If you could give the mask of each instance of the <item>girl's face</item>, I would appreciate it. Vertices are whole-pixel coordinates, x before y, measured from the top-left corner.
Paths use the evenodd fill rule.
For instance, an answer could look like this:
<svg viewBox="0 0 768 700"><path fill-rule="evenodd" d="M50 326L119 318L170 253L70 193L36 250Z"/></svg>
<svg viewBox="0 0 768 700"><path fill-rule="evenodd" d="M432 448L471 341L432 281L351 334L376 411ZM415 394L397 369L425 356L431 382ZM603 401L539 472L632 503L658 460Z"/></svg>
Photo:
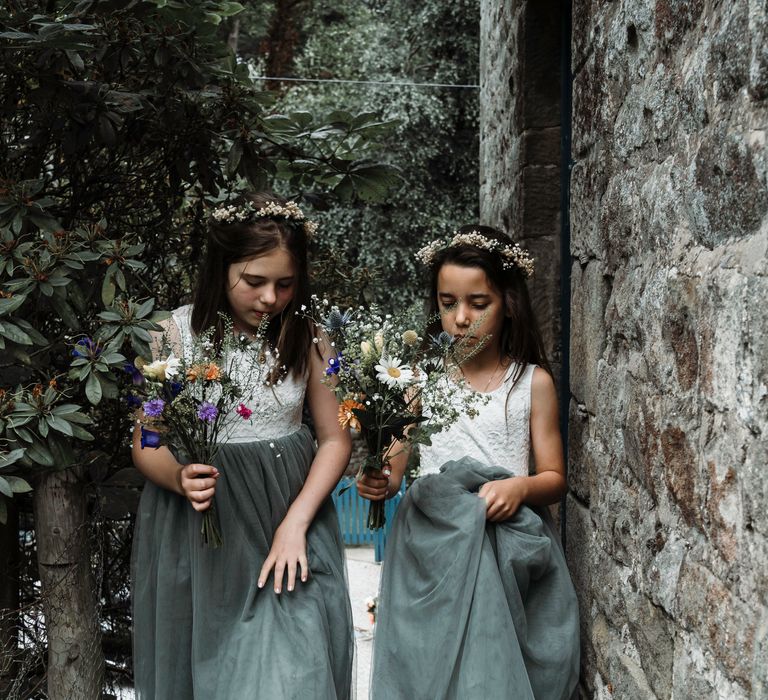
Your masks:
<svg viewBox="0 0 768 700"><path fill-rule="evenodd" d="M277 247L265 254L231 264L228 271L227 298L238 330L255 332L266 314L272 317L281 313L292 300L295 292L297 273L293 258L287 250Z"/></svg>
<svg viewBox="0 0 768 700"><path fill-rule="evenodd" d="M437 281L437 299L443 330L459 338L463 338L470 347L483 338L486 344L480 354L496 354L500 353L501 334L506 314L502 296L490 283L484 270L478 267L466 267L446 262L439 270Z"/></svg>

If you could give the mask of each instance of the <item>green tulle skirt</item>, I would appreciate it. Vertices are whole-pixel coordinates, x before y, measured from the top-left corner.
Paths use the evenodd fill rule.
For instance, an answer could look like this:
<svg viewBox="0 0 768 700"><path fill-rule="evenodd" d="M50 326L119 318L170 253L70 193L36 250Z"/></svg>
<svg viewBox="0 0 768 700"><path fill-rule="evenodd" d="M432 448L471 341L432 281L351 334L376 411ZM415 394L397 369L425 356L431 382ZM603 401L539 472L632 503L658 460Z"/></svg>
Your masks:
<svg viewBox="0 0 768 700"><path fill-rule="evenodd" d="M221 473L216 490L216 506L224 544L215 550L200 545L201 517L183 497L147 482L137 516L132 565L134 637L134 674L138 700L192 700L289 699L348 700L351 696L353 641L352 619L346 584L343 547L335 511L330 498L320 509L306 536L311 577L307 583L297 583L295 590L276 595L270 582L261 591L257 586L258 575L269 550L275 531L304 483L314 454L314 442L306 427L290 435L276 440L223 445L214 463Z"/></svg>
<svg viewBox="0 0 768 700"><path fill-rule="evenodd" d="M558 540L547 513L524 506L507 522L496 524L485 521L485 504L476 493L486 481L509 477L509 473L466 458L445 464L440 473L418 478L401 502L388 543L380 590L371 691L373 700L568 700L577 685L579 669L579 633L577 599Z"/></svg>

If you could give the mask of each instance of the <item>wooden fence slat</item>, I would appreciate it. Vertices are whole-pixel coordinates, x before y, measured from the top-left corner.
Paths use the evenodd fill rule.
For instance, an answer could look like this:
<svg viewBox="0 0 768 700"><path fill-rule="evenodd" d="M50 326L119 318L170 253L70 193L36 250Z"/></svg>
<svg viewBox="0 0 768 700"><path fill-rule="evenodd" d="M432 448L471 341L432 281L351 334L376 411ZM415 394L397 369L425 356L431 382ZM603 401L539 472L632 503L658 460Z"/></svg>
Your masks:
<svg viewBox="0 0 768 700"><path fill-rule="evenodd" d="M375 560L380 563L383 559L387 537L391 529L399 503L405 492L405 486L404 479L399 493L385 503L386 525L378 531L371 531L366 526L369 505L368 501L359 496L354 486L355 477L344 477L333 491L332 497L337 513L340 528L345 545L373 545L375 552ZM340 492L347 487L344 493Z"/></svg>

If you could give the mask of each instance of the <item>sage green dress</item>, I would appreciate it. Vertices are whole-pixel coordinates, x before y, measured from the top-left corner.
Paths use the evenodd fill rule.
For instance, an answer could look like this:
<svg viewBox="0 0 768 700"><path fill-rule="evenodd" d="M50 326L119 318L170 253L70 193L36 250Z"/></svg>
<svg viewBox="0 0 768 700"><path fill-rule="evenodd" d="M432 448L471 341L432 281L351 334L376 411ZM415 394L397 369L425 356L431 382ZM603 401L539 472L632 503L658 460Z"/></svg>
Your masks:
<svg viewBox="0 0 768 700"><path fill-rule="evenodd" d="M577 686L579 671L579 632L577 600L556 533L546 510L522 506L511 519L497 524L486 521L484 500L477 493L486 481L528 475L530 389L534 366L528 366L517 384L512 387L512 371L473 420L466 416L434 438L432 447L421 450L422 472L400 503L388 544L381 580L371 688L372 700L568 700Z"/></svg>
<svg viewBox="0 0 768 700"><path fill-rule="evenodd" d="M134 672L136 696L139 700L204 700L286 699L348 700L352 695L353 632L341 536L330 497L319 510L307 534L307 551L311 576L307 583L298 582L294 591L275 595L271 581L262 589L257 588L258 575L271 546L274 533L305 482L316 447L309 430L300 423L306 381L288 378L280 386L256 392L251 422L241 420L213 460L220 471L215 500L224 545L215 549L204 547L200 540L201 517L183 497L147 482L137 514L132 565L132 584L134 627ZM174 311L174 322L183 342L189 331L189 306Z"/></svg>

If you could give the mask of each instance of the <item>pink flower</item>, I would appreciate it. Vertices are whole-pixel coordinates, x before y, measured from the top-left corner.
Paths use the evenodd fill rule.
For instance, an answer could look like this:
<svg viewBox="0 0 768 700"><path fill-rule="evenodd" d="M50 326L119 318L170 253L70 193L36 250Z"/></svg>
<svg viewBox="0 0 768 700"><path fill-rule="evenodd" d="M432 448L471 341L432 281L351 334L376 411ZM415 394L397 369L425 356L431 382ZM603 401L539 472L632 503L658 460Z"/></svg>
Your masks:
<svg viewBox="0 0 768 700"><path fill-rule="evenodd" d="M252 410L247 407L241 402L236 409L236 413L246 420L250 418L253 412Z"/></svg>

